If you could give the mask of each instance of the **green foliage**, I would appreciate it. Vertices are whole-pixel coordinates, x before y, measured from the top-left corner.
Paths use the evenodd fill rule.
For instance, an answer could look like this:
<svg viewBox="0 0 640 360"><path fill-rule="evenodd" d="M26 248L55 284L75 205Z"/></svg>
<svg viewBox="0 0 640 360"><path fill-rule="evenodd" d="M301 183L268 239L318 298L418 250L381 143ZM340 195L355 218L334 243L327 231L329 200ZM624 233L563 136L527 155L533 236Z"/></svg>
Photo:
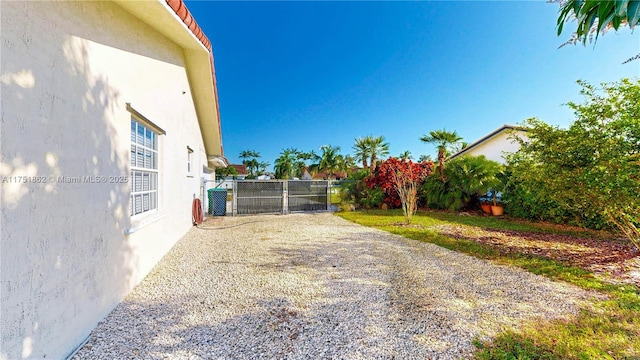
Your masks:
<svg viewBox="0 0 640 360"><path fill-rule="evenodd" d="M435 144L438 149L438 171L443 181L445 178L444 170L445 166L445 160L447 153L451 150L455 150L455 146L459 143L462 138L458 136L455 131L451 132L447 131L443 129L444 130L439 130L431 131L428 135L424 135L419 139L426 143L430 143Z"/></svg>
<svg viewBox="0 0 640 360"><path fill-rule="evenodd" d="M341 183L340 194L342 201L353 206L357 209L369 209L378 208L382 203L384 196L383 191L379 188L370 188L365 184L364 179L368 177L370 173L369 169L365 168L354 172L348 176L347 180Z"/></svg>
<svg viewBox="0 0 640 360"><path fill-rule="evenodd" d="M426 154L419 155L418 162L423 162L432 161L432 159L430 155Z"/></svg>
<svg viewBox="0 0 640 360"><path fill-rule="evenodd" d="M369 156L370 151L368 143L368 137L364 138L360 137L355 140L354 146L352 148L354 151L354 156L357 161L362 161L362 168L368 168L368 162L370 155Z"/></svg>
<svg viewBox="0 0 640 360"><path fill-rule="evenodd" d="M308 158L308 154L301 152L294 148L286 148L288 149L283 149L279 156L275 162L275 175L277 179L290 179L297 176L301 176L302 173L306 164L304 159Z"/></svg>
<svg viewBox="0 0 640 360"><path fill-rule="evenodd" d="M419 139L426 143L430 143L435 144L439 151L441 150L445 152L453 149L456 145L462 138L458 136L456 131L448 131L444 129L442 130L435 130L430 132L429 135L424 135Z"/></svg>
<svg viewBox="0 0 640 360"><path fill-rule="evenodd" d="M257 158L261 157L260 153L254 150L244 150L240 153L239 157L243 159L243 160L246 159Z"/></svg>
<svg viewBox="0 0 640 360"><path fill-rule="evenodd" d="M621 27L628 26L632 29L637 25L640 19L640 1L636 0L553 0L560 3L560 9L557 21L557 35L561 34L566 23L575 21L577 27L571 38L565 43L561 47L568 44L586 43L588 41L592 42L597 41L598 36L607 32L612 29L617 30ZM625 61L624 64L634 60L640 59L640 54L637 55Z"/></svg>
<svg viewBox="0 0 640 360"><path fill-rule="evenodd" d="M557 22L558 35L561 35L565 22L576 20L577 26L576 37L585 44L590 36L595 34L596 37L610 28L617 30L622 25L627 25L632 29L635 27L640 19L640 2L636 0L604 0L600 1L568 0L561 6L559 16Z"/></svg>
<svg viewBox="0 0 640 360"><path fill-rule="evenodd" d="M532 219L542 219L593 228L617 228L640 247L640 234L638 230L640 215L640 118L640 81L631 82L625 79L618 83L602 84L602 90L583 82L578 82L582 87L581 93L585 98L584 104L569 103L577 119L567 130L546 124L538 119L530 119L526 121L528 141L520 140L521 150L508 157L509 180L505 195L509 202L508 210L514 215Z"/></svg>
<svg viewBox="0 0 640 360"><path fill-rule="evenodd" d="M262 161L257 163L257 168L256 166L257 171L257 175L262 175L267 173L267 169L271 164L268 162L264 162Z"/></svg>
<svg viewBox="0 0 640 360"><path fill-rule="evenodd" d="M263 165L265 164L258 161L257 159L261 157L260 153L254 150L243 150L239 156L243 160L242 162L246 167L249 174L247 174L253 178L258 174L262 164Z"/></svg>
<svg viewBox="0 0 640 360"><path fill-rule="evenodd" d="M512 331L507 331L496 340L488 347L483 344L474 343L481 351L476 355L477 359L486 360L500 359L513 360L560 360L561 358L548 350L535 345L533 341L522 336Z"/></svg>
<svg viewBox="0 0 640 360"><path fill-rule="evenodd" d="M414 158L409 150L405 150L405 151L400 154L399 154L398 158L404 160L411 160Z"/></svg>
<svg viewBox="0 0 640 360"><path fill-rule="evenodd" d="M374 137L372 136L367 136L363 138L360 137L356 139L353 147L355 160L362 162L363 168L366 168L368 163L371 172L375 171L378 159L385 157L389 154L389 143L385 142L383 136Z"/></svg>
<svg viewBox="0 0 640 360"><path fill-rule="evenodd" d="M432 208L443 209L448 209L455 211L476 206L479 198L492 189L499 190L502 183L499 177L502 167L497 162L489 160L482 156L462 156L449 161L444 171L445 181L438 175L431 175L425 182L421 189L421 196L423 203Z"/></svg>
<svg viewBox="0 0 640 360"><path fill-rule="evenodd" d="M297 150L288 148L287 149L283 149L279 156L275 161L275 177L278 179L287 179L292 178L295 176L293 173Z"/></svg>
<svg viewBox="0 0 640 360"><path fill-rule="evenodd" d="M324 145L320 147L321 154L319 155L314 154L314 163L310 166L310 170L316 173L321 172L325 172L328 178L332 179L335 172L346 171L348 168L348 160L343 155L339 154L340 150L340 147L334 147L330 145Z"/></svg>
<svg viewBox="0 0 640 360"><path fill-rule="evenodd" d="M216 169L216 177L224 178L228 176L234 176L234 177L238 175L237 171L234 167L230 166L226 166L228 167L220 168Z"/></svg>

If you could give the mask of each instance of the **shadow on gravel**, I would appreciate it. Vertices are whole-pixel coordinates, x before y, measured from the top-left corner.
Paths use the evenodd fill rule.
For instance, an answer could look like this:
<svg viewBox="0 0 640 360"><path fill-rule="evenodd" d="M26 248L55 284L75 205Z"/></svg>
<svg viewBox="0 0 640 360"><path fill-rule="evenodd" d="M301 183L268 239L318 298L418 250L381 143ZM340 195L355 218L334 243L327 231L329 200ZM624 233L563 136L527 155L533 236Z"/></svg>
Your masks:
<svg viewBox="0 0 640 360"><path fill-rule="evenodd" d="M280 227L266 240L243 240L228 247L231 251L224 256L206 257L200 246L221 247L229 241L198 238L178 245L167 263L178 269L186 263L194 264L193 253L198 251L202 265L196 272L174 271L179 277L154 278L154 285L143 285L139 292L156 294L153 301L140 302L125 300L93 331L90 340L74 359L140 358L145 359L247 359L251 358L302 359L436 358L445 359L470 358L475 350L471 341L476 337L487 340L497 335L503 328L546 320L571 318L587 295L579 289L556 283L520 270L499 266L431 245L398 238L379 231L365 231L355 226L336 229L342 222L322 228L325 236L308 235L304 228L297 230L295 242L278 238L277 231L295 231ZM246 259L235 246L257 246L266 251L248 253L261 255ZM254 287L238 292L234 287L238 284L246 284L248 279L238 280L245 274L252 277Z"/></svg>
<svg viewBox="0 0 640 360"><path fill-rule="evenodd" d="M475 349L472 343L474 338L488 340L506 328L517 328L543 320L570 319L591 295L577 288L554 282L518 269L492 265L487 262L427 244L407 245L389 238L387 234L365 233L326 242L303 242L297 248L282 247L275 250L285 261L265 265L285 271L296 271L297 267L313 268L319 275L319 280L326 284L330 296L350 300L362 307L374 302L378 318L348 318L351 323L362 329L372 326L378 332L385 335L384 341L391 351L384 352L384 346L375 350L391 356L462 358L470 356Z"/></svg>
<svg viewBox="0 0 640 360"><path fill-rule="evenodd" d="M298 308L285 298L257 301L254 308L250 309L244 314L226 319L207 319L206 310L197 309L207 300L191 298L178 307L157 303L122 303L112 315L95 329L88 342L73 359L116 359L130 358L153 359L249 359L261 358L270 359L372 358L381 354L366 348L362 333L353 338L353 332L347 328L353 324L345 324L336 314L338 309L352 309L353 305L346 301L339 301L315 308L309 312ZM188 325L194 316L202 318L202 325ZM211 308L220 305L211 303Z"/></svg>

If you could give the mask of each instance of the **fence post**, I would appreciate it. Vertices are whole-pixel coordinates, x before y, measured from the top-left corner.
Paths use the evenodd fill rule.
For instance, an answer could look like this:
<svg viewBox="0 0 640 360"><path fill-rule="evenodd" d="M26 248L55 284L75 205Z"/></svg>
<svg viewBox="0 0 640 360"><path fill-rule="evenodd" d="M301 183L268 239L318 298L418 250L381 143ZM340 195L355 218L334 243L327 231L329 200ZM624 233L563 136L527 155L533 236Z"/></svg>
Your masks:
<svg viewBox="0 0 640 360"><path fill-rule="evenodd" d="M328 180L327 181L327 211L330 211L331 209L331 202L332 184L332 180L330 179Z"/></svg>
<svg viewBox="0 0 640 360"><path fill-rule="evenodd" d="M232 197L232 216L236 216L237 214L237 184L238 180L236 179L233 180Z"/></svg>
<svg viewBox="0 0 640 360"><path fill-rule="evenodd" d="M283 205L282 210L282 214L285 215L288 213L288 181L286 180L281 180L283 185L282 189L282 198L283 196L282 203Z"/></svg>

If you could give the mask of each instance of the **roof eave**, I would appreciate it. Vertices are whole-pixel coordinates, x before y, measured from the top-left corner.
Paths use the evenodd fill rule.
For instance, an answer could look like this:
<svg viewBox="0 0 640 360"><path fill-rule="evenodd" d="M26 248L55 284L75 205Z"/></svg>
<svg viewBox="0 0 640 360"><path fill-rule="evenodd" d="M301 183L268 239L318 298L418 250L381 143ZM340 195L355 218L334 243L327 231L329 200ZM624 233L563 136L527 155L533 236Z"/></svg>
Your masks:
<svg viewBox="0 0 640 360"><path fill-rule="evenodd" d="M513 130L522 131L526 132L527 130L525 127L506 124L497 129L468 146L454 154L448 157L445 161L447 161L463 155L474 148L496 136L500 133L504 131Z"/></svg>
<svg viewBox="0 0 640 360"><path fill-rule="evenodd" d="M207 156L223 156L223 152L219 111L217 90L213 55L210 42L197 24L182 0L151 0L143 1L113 0L124 9L181 47L184 53L186 69L196 112Z"/></svg>

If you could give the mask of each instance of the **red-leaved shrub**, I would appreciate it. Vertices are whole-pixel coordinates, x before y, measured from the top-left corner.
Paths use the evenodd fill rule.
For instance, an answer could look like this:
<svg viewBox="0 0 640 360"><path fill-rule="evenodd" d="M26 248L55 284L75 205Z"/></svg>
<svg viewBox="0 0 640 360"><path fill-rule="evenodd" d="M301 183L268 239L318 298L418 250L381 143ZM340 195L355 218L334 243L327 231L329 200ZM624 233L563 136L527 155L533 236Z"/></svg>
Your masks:
<svg viewBox="0 0 640 360"><path fill-rule="evenodd" d="M391 157L380 163L377 167L374 173L364 180L366 185L371 188L381 188L385 195L383 202L390 208L402 208L402 202L398 192L398 187L397 180L413 182L419 185L423 182L426 177L432 173L433 167L433 162L428 162L416 163L409 160Z"/></svg>

